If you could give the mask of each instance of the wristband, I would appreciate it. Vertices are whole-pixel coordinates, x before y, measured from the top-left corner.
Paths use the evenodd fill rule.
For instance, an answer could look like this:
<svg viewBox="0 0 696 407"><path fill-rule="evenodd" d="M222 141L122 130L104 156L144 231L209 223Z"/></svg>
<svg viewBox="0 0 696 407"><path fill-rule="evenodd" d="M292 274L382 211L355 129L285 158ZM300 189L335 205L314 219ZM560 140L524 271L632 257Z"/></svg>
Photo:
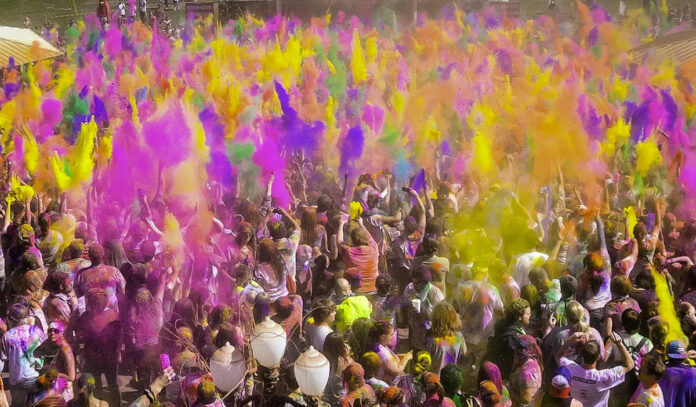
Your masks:
<svg viewBox="0 0 696 407"><path fill-rule="evenodd" d="M150 402L150 403L154 403L155 398L154 394L151 389L149 385L148 387L146 387L144 391L144 395L147 397Z"/></svg>

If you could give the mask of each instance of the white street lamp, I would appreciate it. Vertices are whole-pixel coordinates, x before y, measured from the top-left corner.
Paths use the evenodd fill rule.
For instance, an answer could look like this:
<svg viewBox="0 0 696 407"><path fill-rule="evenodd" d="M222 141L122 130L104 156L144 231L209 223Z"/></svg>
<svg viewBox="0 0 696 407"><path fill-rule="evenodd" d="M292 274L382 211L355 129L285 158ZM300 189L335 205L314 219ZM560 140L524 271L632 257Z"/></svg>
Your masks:
<svg viewBox="0 0 696 407"><path fill-rule="evenodd" d="M294 367L295 377L303 394L309 396L320 396L323 392L329 379L330 365L328 359L311 345L308 350L301 354L295 362Z"/></svg>
<svg viewBox="0 0 696 407"><path fill-rule="evenodd" d="M246 369L244 357L242 353L227 342L224 346L216 351L211 358L210 363L210 371L216 386L223 392L228 392L236 388L243 380L245 375Z"/></svg>

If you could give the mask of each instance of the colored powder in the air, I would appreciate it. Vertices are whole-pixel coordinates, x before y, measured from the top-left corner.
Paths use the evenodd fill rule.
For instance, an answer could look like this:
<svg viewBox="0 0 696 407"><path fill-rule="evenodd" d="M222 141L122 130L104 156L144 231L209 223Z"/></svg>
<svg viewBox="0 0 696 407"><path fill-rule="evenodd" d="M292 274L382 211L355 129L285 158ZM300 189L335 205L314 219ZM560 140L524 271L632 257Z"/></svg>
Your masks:
<svg viewBox="0 0 696 407"><path fill-rule="evenodd" d="M361 203L357 201L352 201L351 200L349 209L350 211L350 215L351 219L355 219L359 218L361 214L362 214L364 209Z"/></svg>
<svg viewBox="0 0 696 407"><path fill-rule="evenodd" d="M361 126L355 126L350 129L342 142L341 153L341 158L339 167L339 171L342 173L349 171L353 162L361 158L363 151L365 139Z"/></svg>
<svg viewBox="0 0 696 407"><path fill-rule="evenodd" d="M24 162L25 168L30 175L34 175L38 167L40 157L37 142L32 133L24 127Z"/></svg>
<svg viewBox="0 0 696 407"><path fill-rule="evenodd" d="M652 139L647 139L646 141L640 142L636 145L636 169L638 173L645 177L652 168L662 164L662 155L658 147Z"/></svg>
<svg viewBox="0 0 696 407"><path fill-rule="evenodd" d="M191 146L191 134L183 114L182 107L178 104L174 104L169 106L162 106L158 114L143 124L143 129L144 141L150 148L153 154L166 166L170 166L175 165L181 162L188 156Z"/></svg>
<svg viewBox="0 0 696 407"><path fill-rule="evenodd" d="M628 206L630 207L624 208L623 213L626 218L626 220L628 227L628 234L629 234L628 238L633 238L633 229L637 223L638 222L637 217L635 210L632 206Z"/></svg>
<svg viewBox="0 0 696 407"><path fill-rule="evenodd" d="M366 67L365 57L359 35L357 29L356 29L353 34L352 48L351 69L354 84L359 85L367 79L368 75Z"/></svg>
<svg viewBox="0 0 696 407"><path fill-rule="evenodd" d="M655 282L655 290L658 300L658 312L661 318L669 327L669 331L666 339L666 343L678 339L683 341L687 339L682 330L680 320L677 315L674 305L673 298L670 292L665 276L653 269L652 272Z"/></svg>

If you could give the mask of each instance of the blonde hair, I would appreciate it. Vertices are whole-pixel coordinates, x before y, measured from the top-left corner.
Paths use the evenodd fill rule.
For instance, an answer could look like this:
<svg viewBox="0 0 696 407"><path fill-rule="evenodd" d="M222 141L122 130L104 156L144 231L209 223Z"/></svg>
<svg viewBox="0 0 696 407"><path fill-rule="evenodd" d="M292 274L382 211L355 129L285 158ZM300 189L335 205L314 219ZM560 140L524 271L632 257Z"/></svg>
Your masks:
<svg viewBox="0 0 696 407"><path fill-rule="evenodd" d="M566 318L569 324L573 327L576 332L589 333L590 331L590 327L588 323L584 321L585 316L585 312L583 307L578 301L573 300L567 303L566 310Z"/></svg>
<svg viewBox="0 0 696 407"><path fill-rule="evenodd" d="M432 317L432 337L445 337L453 335L462 329L462 323L458 314L452 305L444 301L443 301L434 306Z"/></svg>

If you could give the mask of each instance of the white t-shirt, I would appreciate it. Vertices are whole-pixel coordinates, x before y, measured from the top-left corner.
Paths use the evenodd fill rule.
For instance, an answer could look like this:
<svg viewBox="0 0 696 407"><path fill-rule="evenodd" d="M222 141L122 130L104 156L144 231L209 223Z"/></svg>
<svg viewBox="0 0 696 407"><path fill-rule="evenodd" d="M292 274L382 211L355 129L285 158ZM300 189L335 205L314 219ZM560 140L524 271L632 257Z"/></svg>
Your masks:
<svg viewBox="0 0 696 407"><path fill-rule="evenodd" d="M647 389L644 389L641 383L632 397L630 401L632 403L636 403L644 406L651 407L665 407L665 404L662 390L658 384L655 384L651 387Z"/></svg>
<svg viewBox="0 0 696 407"><path fill-rule="evenodd" d="M317 351L322 352L325 340L329 333L334 332L330 327L323 325L316 325L312 324L307 327L307 339L310 345L314 347Z"/></svg>
<svg viewBox="0 0 696 407"><path fill-rule="evenodd" d="M625 376L624 368L620 366L609 369L598 370L596 369L586 369L571 360L561 357L560 362L561 366L565 366L570 372L572 376L570 391L571 396L581 402L584 407L607 407L610 389L624 382Z"/></svg>

